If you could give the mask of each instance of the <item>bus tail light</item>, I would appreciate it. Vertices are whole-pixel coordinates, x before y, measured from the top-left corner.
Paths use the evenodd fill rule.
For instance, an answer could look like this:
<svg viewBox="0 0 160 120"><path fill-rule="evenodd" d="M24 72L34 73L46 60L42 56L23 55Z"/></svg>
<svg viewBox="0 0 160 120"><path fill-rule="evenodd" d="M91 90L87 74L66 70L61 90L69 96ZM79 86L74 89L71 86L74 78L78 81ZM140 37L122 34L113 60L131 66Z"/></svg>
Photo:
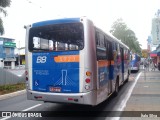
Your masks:
<svg viewBox="0 0 160 120"><path fill-rule="evenodd" d="M41 96L34 96L35 99L41 99L43 97Z"/></svg>
<svg viewBox="0 0 160 120"><path fill-rule="evenodd" d="M28 75L28 71L25 71L25 74Z"/></svg>
<svg viewBox="0 0 160 120"><path fill-rule="evenodd" d="M85 82L88 83L90 83L92 81L88 78L86 78Z"/></svg>
<svg viewBox="0 0 160 120"><path fill-rule="evenodd" d="M86 74L86 76L91 76L91 72L89 71L87 71Z"/></svg>
<svg viewBox="0 0 160 120"><path fill-rule="evenodd" d="M68 98L68 101L73 101L75 99L72 98Z"/></svg>
<svg viewBox="0 0 160 120"><path fill-rule="evenodd" d="M26 79L25 77L26 83L26 88L29 89L28 76L28 71L27 70L25 71Z"/></svg>
<svg viewBox="0 0 160 120"><path fill-rule="evenodd" d="M26 77L26 81L28 81L28 71L26 69L25 73Z"/></svg>
<svg viewBox="0 0 160 120"><path fill-rule="evenodd" d="M78 99L72 98L67 98L68 101L71 101L78 102Z"/></svg>
<svg viewBox="0 0 160 120"><path fill-rule="evenodd" d="M86 91L90 90L90 86L91 80L90 78L86 78L85 81L86 82L85 86L85 90L88 90Z"/></svg>
<svg viewBox="0 0 160 120"><path fill-rule="evenodd" d="M87 91L91 90L91 84L92 80L91 82L92 74L92 72L88 70L87 70L85 74L86 75L85 78L85 83L84 87L85 91Z"/></svg>

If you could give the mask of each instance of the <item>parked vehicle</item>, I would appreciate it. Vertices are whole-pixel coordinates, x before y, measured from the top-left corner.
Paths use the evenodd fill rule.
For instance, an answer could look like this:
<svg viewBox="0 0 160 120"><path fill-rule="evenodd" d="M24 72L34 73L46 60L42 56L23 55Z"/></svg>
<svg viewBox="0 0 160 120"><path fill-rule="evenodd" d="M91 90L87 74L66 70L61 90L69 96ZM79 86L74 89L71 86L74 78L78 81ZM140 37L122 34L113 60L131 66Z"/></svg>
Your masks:
<svg viewBox="0 0 160 120"><path fill-rule="evenodd" d="M131 71L137 71L138 72L140 68L140 61L141 59L139 55L135 53L133 54L132 55L132 60L130 61Z"/></svg>

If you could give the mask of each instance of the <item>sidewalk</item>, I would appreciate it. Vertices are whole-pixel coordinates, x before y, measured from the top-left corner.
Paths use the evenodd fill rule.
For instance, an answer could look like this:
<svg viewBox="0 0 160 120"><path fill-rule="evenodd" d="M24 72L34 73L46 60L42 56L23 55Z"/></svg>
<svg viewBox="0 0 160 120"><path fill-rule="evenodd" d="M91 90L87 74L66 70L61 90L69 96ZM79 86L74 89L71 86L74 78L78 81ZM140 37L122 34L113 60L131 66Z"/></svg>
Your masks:
<svg viewBox="0 0 160 120"><path fill-rule="evenodd" d="M151 69L148 70L150 71L146 70L142 70L142 72L136 84L128 101L124 110L125 111L149 111L147 112L159 111L157 116L160 117L160 71L159 71L156 69L155 71L151 71ZM144 116L140 116L138 117L142 117ZM148 116L147 116L145 117L150 117Z"/></svg>
<svg viewBox="0 0 160 120"><path fill-rule="evenodd" d="M0 101L3 100L4 100L8 98L13 97L26 93L26 92L25 88L24 90L22 90L10 93L2 95L0 95Z"/></svg>

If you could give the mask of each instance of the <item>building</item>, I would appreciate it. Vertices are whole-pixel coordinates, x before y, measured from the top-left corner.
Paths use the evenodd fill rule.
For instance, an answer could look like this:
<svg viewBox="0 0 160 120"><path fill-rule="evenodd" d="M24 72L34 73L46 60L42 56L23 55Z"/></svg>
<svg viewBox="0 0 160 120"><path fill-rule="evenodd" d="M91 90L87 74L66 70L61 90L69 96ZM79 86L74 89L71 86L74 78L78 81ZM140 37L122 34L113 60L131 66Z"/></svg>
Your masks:
<svg viewBox="0 0 160 120"><path fill-rule="evenodd" d="M152 20L152 25L151 36L149 36L147 40L148 42L148 50L150 50L150 58L154 59L158 64L160 61L160 57L158 53L159 52L160 40L160 9L158 10L157 11L154 18ZM156 48L156 50L154 49L152 48Z"/></svg>
<svg viewBox="0 0 160 120"><path fill-rule="evenodd" d="M17 57L16 61L16 65L25 65L25 47L20 47L22 48L17 48L15 49L15 53Z"/></svg>
<svg viewBox="0 0 160 120"><path fill-rule="evenodd" d="M15 68L16 56L14 51L16 47L15 39L6 37L0 36L0 68L9 68L13 69Z"/></svg>
<svg viewBox="0 0 160 120"><path fill-rule="evenodd" d="M152 20L152 28L151 32L152 36L152 42L153 46L157 47L160 43L160 10L158 10L155 16Z"/></svg>
<svg viewBox="0 0 160 120"><path fill-rule="evenodd" d="M152 35L152 42L154 46L158 46L156 45L160 44L160 18L158 17L154 18L152 20L152 33L151 31Z"/></svg>

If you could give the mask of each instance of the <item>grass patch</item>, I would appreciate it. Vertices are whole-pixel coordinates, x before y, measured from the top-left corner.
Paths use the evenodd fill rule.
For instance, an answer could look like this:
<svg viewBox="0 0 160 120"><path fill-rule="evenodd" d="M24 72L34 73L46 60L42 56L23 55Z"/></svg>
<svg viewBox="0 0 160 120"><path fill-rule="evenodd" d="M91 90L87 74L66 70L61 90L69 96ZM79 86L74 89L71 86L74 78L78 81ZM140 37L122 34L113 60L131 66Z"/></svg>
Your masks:
<svg viewBox="0 0 160 120"><path fill-rule="evenodd" d="M17 83L19 84L8 85L4 85L0 86L0 95L1 95L13 92L20 90L22 90L26 88L25 83Z"/></svg>

